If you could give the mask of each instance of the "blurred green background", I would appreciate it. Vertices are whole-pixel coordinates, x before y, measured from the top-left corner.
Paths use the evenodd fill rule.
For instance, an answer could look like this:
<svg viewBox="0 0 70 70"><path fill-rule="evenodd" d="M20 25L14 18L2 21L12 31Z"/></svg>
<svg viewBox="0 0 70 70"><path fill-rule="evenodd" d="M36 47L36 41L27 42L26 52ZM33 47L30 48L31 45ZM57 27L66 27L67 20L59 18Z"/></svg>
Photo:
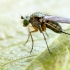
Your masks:
<svg viewBox="0 0 70 70"><path fill-rule="evenodd" d="M26 16L27 15L31 15L31 14L36 12L40 12L48 14L55 16L60 16L70 18L70 1L68 0L1 0L0 3L0 70L70 70L70 47L69 49L70 45L70 36L62 34L63 35L57 34L48 29L46 30L49 36L48 38L46 35L48 43L50 50L52 53L52 55L48 53L48 51L46 47L45 40L44 42L42 34L39 31L35 33L32 34L34 39L34 48L31 54L30 55L30 51L32 46L31 38L29 41L26 45L22 45L26 42L28 36L28 32L27 28L23 27L22 20L20 19L20 15ZM69 29L69 25L65 24L61 24L60 22L60 26L61 25L63 29L67 29L67 28ZM70 33L69 31L67 32Z"/></svg>

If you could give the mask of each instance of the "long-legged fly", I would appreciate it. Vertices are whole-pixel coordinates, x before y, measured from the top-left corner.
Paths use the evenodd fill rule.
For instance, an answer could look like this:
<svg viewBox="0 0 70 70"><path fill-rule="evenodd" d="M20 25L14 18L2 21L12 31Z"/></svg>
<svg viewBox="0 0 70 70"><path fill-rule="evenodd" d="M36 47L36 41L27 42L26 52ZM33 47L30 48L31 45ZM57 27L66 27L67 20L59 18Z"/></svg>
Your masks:
<svg viewBox="0 0 70 70"><path fill-rule="evenodd" d="M38 30L42 33L47 46L49 53L51 53L47 43L46 38L44 34L44 33L46 30L46 28L48 28L57 33L62 33L70 35L69 33L64 32L62 28L57 22L52 20L47 20L43 18L46 16L46 15L39 12L35 12L37 13L33 13L31 16L27 16L25 17L21 16L21 19L25 19L23 21L23 26L27 27L25 26L28 26L28 29L29 33L29 35L27 41L26 40L25 45L28 41L30 36L31 36L32 42L32 48L30 52L32 52L33 48L34 41L32 35L33 32L37 32ZM30 31L30 27L33 27L35 29L32 31ZM27 25L31 24L33 26L30 26Z"/></svg>

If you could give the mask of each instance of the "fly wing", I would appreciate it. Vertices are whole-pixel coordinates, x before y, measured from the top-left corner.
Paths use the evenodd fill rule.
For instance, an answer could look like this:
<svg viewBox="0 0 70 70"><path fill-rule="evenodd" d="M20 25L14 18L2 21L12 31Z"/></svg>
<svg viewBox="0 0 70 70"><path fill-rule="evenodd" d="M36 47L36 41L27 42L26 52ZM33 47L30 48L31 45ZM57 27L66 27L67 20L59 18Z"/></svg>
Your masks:
<svg viewBox="0 0 70 70"><path fill-rule="evenodd" d="M61 23L70 23L70 18L59 17L57 16L45 15L47 16L42 17L46 20L48 20Z"/></svg>

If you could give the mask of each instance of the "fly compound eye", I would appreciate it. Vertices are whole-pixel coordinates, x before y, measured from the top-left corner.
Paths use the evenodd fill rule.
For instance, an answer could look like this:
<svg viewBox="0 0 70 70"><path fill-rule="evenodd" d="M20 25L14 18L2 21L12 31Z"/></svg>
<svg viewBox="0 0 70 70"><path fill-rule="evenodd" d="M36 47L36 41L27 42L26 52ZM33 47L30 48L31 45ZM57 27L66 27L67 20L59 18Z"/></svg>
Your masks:
<svg viewBox="0 0 70 70"><path fill-rule="evenodd" d="M30 17L26 16L23 21L23 26L26 26L24 27L28 26L29 22L29 18Z"/></svg>
<svg viewBox="0 0 70 70"><path fill-rule="evenodd" d="M24 27L28 26L29 22L28 20L24 19L23 24L23 26L26 26Z"/></svg>

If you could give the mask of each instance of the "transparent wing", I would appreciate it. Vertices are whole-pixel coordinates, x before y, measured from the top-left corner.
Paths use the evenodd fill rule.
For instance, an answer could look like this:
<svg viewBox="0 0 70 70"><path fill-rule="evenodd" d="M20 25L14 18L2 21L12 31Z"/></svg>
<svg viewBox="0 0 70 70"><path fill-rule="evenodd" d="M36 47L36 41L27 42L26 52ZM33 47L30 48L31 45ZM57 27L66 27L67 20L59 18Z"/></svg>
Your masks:
<svg viewBox="0 0 70 70"><path fill-rule="evenodd" d="M48 20L61 23L70 23L70 18L68 18L60 17L56 16L47 15L43 17L45 18L43 19Z"/></svg>

